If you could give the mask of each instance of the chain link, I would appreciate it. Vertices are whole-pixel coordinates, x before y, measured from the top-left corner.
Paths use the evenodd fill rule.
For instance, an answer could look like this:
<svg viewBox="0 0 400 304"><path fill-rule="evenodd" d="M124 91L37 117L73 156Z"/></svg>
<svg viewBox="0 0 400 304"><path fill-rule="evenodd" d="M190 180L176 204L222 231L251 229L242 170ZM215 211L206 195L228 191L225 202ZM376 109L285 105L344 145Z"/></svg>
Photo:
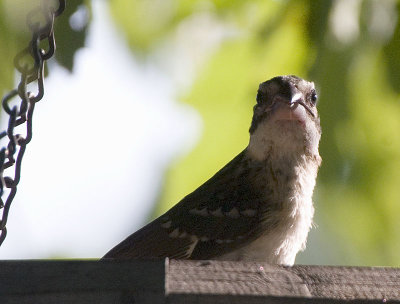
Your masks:
<svg viewBox="0 0 400 304"><path fill-rule="evenodd" d="M43 98L44 92L44 67L45 61L52 57L55 51L56 47L54 35L54 18L58 16L65 10L66 0L58 0L58 7L52 7L49 0L42 0L41 5L30 12L27 16L27 23L32 35L32 37L28 47L24 49L15 56L14 61L15 67L21 76L18 86L3 97L2 102L3 109L9 116L7 129L0 133L0 139L5 139L9 141L0 151L0 210L1 214L0 223L0 246L3 242L7 233L6 225L11 204L15 196L20 178L21 163L27 145L30 141L32 137L32 121L35 104ZM27 86L32 83L36 83L36 93L27 90ZM48 46L47 51L40 46L44 43ZM18 103L12 102L16 99L20 99ZM19 132L20 128L24 132Z"/></svg>

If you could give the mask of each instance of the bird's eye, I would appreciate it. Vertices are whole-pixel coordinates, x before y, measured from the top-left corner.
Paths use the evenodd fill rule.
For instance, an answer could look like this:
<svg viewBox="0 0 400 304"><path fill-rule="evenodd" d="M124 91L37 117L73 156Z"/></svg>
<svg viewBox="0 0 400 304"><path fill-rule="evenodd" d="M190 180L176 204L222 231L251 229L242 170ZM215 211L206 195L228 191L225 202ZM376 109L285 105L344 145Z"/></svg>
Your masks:
<svg viewBox="0 0 400 304"><path fill-rule="evenodd" d="M315 105L318 97L316 92L313 90L311 94L311 101L313 105Z"/></svg>

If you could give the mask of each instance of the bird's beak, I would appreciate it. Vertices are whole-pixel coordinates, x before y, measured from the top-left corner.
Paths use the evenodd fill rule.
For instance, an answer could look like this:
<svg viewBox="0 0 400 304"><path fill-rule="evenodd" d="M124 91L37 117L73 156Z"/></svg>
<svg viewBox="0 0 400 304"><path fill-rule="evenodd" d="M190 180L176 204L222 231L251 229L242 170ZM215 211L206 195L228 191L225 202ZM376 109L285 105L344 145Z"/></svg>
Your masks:
<svg viewBox="0 0 400 304"><path fill-rule="evenodd" d="M311 110L305 103L303 94L300 92L295 92L290 99L284 96L280 95L276 96L275 101L274 99L272 110L275 114L274 115L274 119L282 121L283 120L288 120L299 121L303 123L306 121L306 112L308 112L313 116L315 116Z"/></svg>
<svg viewBox="0 0 400 304"><path fill-rule="evenodd" d="M303 96L303 94L298 92L299 93L294 94L291 99L289 103L291 106L301 101Z"/></svg>
<svg viewBox="0 0 400 304"><path fill-rule="evenodd" d="M301 93L295 93L290 101L290 106L292 107L297 104L299 104L303 106L313 117L315 117L314 113L311 110L304 102L303 94Z"/></svg>

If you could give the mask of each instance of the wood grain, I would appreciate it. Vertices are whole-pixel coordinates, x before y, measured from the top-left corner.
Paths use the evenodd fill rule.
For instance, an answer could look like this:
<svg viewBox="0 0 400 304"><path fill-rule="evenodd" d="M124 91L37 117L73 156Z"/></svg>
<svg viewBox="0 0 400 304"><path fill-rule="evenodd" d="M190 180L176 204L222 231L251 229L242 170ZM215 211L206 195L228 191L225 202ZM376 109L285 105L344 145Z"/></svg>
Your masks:
<svg viewBox="0 0 400 304"><path fill-rule="evenodd" d="M299 266L289 267L252 262L166 260L140 261L82 261L78 260L60 261L0 261L0 303L20 304L47 303L124 303L168 303L172 304L189 303L219 303L236 304L247 303L251 304L266 303L400 303L400 268L375 267Z"/></svg>

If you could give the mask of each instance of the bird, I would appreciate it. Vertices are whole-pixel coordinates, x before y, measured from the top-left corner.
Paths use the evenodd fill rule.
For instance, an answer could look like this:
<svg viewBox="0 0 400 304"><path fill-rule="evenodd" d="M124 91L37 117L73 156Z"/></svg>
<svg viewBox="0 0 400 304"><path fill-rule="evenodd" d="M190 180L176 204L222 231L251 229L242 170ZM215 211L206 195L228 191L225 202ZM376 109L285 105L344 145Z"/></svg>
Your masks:
<svg viewBox="0 0 400 304"><path fill-rule="evenodd" d="M274 264L293 265L298 252L305 249L308 232L313 224L314 209L312 197L321 160L318 148L321 135L320 118L316 107L317 95L314 83L293 75L275 77L259 85L250 128L250 139L247 147L207 181L185 197L168 211L131 235L108 252L102 259L145 259L162 258L204 260L256 261Z"/></svg>

